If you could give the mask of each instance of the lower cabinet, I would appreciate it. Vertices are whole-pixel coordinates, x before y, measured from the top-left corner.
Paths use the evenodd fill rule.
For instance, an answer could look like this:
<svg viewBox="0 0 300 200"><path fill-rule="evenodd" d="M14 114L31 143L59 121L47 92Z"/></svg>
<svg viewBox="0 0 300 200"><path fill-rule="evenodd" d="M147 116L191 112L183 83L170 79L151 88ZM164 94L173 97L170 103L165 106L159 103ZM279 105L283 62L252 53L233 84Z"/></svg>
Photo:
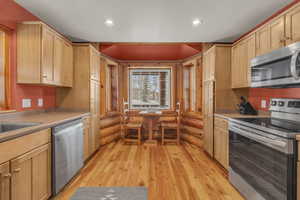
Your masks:
<svg viewBox="0 0 300 200"><path fill-rule="evenodd" d="M50 144L47 144L21 156L11 161L11 200L44 200L48 199L51 195L51 149Z"/></svg>
<svg viewBox="0 0 300 200"><path fill-rule="evenodd" d="M90 140L91 130L90 125L91 127L90 117L86 117L84 118L83 119L83 124L84 128L83 126L84 133L83 131L84 137L84 143L83 147L84 149L83 148L84 156L84 160L87 160L90 156L92 152L90 150Z"/></svg>
<svg viewBox="0 0 300 200"><path fill-rule="evenodd" d="M229 164L229 138L228 125L228 121L225 119L217 117L215 117L214 124L214 157L224 168L228 170Z"/></svg>
<svg viewBox="0 0 300 200"><path fill-rule="evenodd" d="M47 200L51 195L51 149L50 136L51 132L49 128L32 134L4 142L0 144L0 150L11 149L12 154L6 153L8 155L2 164L0 164L0 200ZM29 146L33 148L28 149Z"/></svg>
<svg viewBox="0 0 300 200"><path fill-rule="evenodd" d="M0 199L3 200L9 200L10 198L10 176L11 178L9 162L7 162L5 163L0 165Z"/></svg>

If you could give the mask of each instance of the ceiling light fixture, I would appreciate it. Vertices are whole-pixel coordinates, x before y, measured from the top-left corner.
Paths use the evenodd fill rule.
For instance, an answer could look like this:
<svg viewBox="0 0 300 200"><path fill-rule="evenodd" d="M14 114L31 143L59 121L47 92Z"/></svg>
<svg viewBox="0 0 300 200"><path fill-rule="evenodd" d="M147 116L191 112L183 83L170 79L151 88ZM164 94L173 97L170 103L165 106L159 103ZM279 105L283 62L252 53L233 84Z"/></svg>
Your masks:
<svg viewBox="0 0 300 200"><path fill-rule="evenodd" d="M106 19L105 21L105 25L109 27L115 26L114 25L114 24L113 20L109 19Z"/></svg>
<svg viewBox="0 0 300 200"><path fill-rule="evenodd" d="M194 19L192 22L193 26L195 26L195 27L201 24L203 24L203 20L201 20L197 18L198 19Z"/></svg>

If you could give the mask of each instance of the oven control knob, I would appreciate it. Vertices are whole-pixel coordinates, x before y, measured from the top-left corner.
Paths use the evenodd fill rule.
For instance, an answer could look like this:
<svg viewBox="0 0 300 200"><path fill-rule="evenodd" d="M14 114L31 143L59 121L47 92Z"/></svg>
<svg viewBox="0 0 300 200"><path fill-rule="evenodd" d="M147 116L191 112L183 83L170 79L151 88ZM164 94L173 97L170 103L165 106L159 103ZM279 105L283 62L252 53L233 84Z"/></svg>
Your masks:
<svg viewBox="0 0 300 200"><path fill-rule="evenodd" d="M272 106L276 106L277 104L277 102L276 101L272 101L271 104Z"/></svg>
<svg viewBox="0 0 300 200"><path fill-rule="evenodd" d="M284 106L284 102L283 101L279 101L278 105L280 106L278 107L283 107Z"/></svg>

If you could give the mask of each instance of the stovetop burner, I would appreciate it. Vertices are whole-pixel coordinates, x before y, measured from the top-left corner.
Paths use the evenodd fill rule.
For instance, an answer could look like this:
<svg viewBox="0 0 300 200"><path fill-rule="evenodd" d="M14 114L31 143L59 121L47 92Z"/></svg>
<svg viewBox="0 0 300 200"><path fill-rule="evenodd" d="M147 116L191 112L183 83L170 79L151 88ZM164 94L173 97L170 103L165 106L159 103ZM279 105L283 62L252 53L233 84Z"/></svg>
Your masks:
<svg viewBox="0 0 300 200"><path fill-rule="evenodd" d="M262 127L287 133L300 133L300 123L288 120L286 120L274 118L268 117L270 118L238 118L234 119L236 120L252 124Z"/></svg>

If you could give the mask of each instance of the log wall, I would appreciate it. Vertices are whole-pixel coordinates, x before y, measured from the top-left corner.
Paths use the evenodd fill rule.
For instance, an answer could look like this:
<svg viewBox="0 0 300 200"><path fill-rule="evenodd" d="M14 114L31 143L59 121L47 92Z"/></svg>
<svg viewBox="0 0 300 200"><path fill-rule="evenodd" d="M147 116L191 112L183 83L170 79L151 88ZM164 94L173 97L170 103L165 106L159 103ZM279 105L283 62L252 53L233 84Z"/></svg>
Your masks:
<svg viewBox="0 0 300 200"><path fill-rule="evenodd" d="M100 142L100 146L110 143L116 140L120 139L121 135L121 117L120 113L111 113L105 116L100 119L100 134L99 132L100 138L99 136Z"/></svg>
<svg viewBox="0 0 300 200"><path fill-rule="evenodd" d="M181 139L188 142L193 144L199 147L202 147L203 141L203 124L202 117L201 113L191 112L193 113L185 113L182 115L181 124Z"/></svg>

